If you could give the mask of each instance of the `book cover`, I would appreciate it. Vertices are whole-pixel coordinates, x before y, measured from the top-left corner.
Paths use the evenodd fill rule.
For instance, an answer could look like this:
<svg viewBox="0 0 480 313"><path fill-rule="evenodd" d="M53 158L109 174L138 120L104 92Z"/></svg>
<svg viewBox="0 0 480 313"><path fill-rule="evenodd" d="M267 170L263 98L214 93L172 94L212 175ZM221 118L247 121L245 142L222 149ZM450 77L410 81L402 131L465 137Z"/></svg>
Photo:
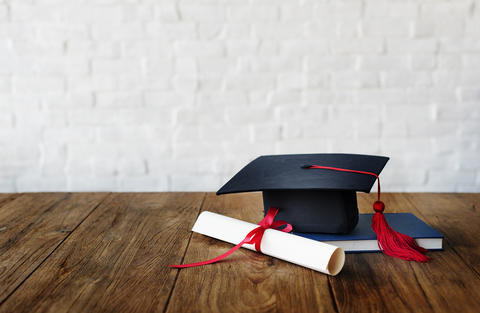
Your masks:
<svg viewBox="0 0 480 313"><path fill-rule="evenodd" d="M294 234L311 239L328 243L341 247L347 252L353 253L358 252L374 252L379 251L378 245L376 240L376 236L371 227L371 221L374 214L360 214L358 223L354 230L348 234L301 233L294 232ZM433 228L411 213L385 213L385 217L390 226L397 231L410 236L415 239L419 245L429 250L443 250L443 235Z"/></svg>

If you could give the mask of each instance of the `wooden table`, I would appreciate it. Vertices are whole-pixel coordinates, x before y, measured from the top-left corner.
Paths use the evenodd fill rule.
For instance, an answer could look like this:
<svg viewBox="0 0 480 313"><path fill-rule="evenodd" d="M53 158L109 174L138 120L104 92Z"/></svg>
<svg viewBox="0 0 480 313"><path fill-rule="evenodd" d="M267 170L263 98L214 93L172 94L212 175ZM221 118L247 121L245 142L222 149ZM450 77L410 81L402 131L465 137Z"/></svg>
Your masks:
<svg viewBox="0 0 480 313"><path fill-rule="evenodd" d="M444 251L428 253L434 261L422 264L395 259L379 253L348 254L344 268L338 276L332 277L242 248L222 263L202 267L177 270L166 265L205 260L219 255L233 246L189 231L201 210L208 210L256 223L262 218L261 197L259 193L216 196L212 193L28 193L24 194L0 194L0 312L62 312L66 311L157 312L323 312L480 312L480 194L385 194L383 199L387 206L387 212L413 212L445 235ZM359 194L360 212L370 212L375 195Z"/></svg>

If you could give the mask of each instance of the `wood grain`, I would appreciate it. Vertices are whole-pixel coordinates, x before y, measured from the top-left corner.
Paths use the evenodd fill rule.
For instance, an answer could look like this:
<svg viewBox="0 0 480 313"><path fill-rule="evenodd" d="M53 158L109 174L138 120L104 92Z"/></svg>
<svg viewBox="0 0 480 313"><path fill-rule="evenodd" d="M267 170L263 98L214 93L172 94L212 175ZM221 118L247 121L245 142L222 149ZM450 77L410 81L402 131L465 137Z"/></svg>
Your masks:
<svg viewBox="0 0 480 313"><path fill-rule="evenodd" d="M0 303L27 278L91 211L107 195L103 194L83 194L45 193L43 194L25 194L18 197L10 197L11 201L4 203L0 210Z"/></svg>
<svg viewBox="0 0 480 313"><path fill-rule="evenodd" d="M167 267L168 264L181 262L191 234L190 229L198 214L204 195L203 193L148 193L144 194L111 194L41 266L0 307L0 312L77 312L86 311L137 312L162 311L164 307L176 278L177 271Z"/></svg>
<svg viewBox="0 0 480 313"><path fill-rule="evenodd" d="M480 276L480 246L479 242L480 232L480 196L477 194L445 194L431 193L427 194L419 193L414 194L406 194L405 196L413 208L431 225L444 234L446 243L458 254L464 262Z"/></svg>
<svg viewBox="0 0 480 313"><path fill-rule="evenodd" d="M244 249L240 249L226 260L213 265L193 268L182 269L179 276L167 308L167 312L317 312L334 311L335 307L329 289L327 276L309 269ZM202 209L227 215L254 223L258 223L263 217L263 212L260 194L227 195L219 197L209 193ZM227 251L232 245L194 233L183 263L188 263L213 258Z"/></svg>
<svg viewBox="0 0 480 313"><path fill-rule="evenodd" d="M14 200L22 195L23 194L17 193L10 194L4 193L6 194L0 194L0 209L1 211L1 207L7 203Z"/></svg>
<svg viewBox="0 0 480 313"><path fill-rule="evenodd" d="M445 251L428 253L434 258L430 263L423 264L399 260L380 253L348 254L345 266L340 276L329 278L333 288L333 292L340 312L409 312L413 311L430 312L455 312L460 307L473 309L480 307L480 299L478 291L480 286L480 282L473 271L467 267L458 256L450 247L446 246ZM411 212L431 223L429 219L424 217L402 194L384 194L382 197L387 206L386 212ZM361 212L370 213L375 194L371 195L359 195L359 207Z"/></svg>
<svg viewBox="0 0 480 313"><path fill-rule="evenodd" d="M345 267L338 276L332 277L242 248L220 264L180 270L168 268L168 264L186 263L213 258L230 249L232 245L191 232L191 228L200 210L208 210L256 223L263 217L261 195L257 193L219 196L201 193L84 194L40 193L0 195L0 300L0 312L94 312L98 311L121 312L315 312L477 312L480 305L480 283L479 266L480 244L478 240L480 220L478 209L480 194L386 194L382 196L389 212L412 212L445 234L445 251L428 253L433 257L432 262L424 264L400 260L378 253L347 254ZM375 194L358 194L360 212L370 213Z"/></svg>

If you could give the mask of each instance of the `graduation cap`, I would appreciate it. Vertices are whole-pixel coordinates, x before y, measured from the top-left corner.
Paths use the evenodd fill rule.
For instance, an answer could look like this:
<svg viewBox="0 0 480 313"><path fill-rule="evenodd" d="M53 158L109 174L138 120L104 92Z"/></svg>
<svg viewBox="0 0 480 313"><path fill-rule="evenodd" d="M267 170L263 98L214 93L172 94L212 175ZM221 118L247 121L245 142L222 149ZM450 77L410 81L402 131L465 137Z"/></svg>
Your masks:
<svg viewBox="0 0 480 313"><path fill-rule="evenodd" d="M330 167L372 172L378 175L382 170L389 159L389 157L352 154L300 154L298 155L274 155L260 156L248 164L222 187L218 190L217 195L242 192L262 191L265 215L270 207L279 208L278 218L289 222L297 232L346 233L351 232L358 222L358 213L356 191L369 192L377 177L349 172L342 172L326 169L310 170L310 166L316 164Z"/></svg>
<svg viewBox="0 0 480 313"><path fill-rule="evenodd" d="M354 229L358 221L358 211L356 195L357 191L369 193L378 176L388 161L389 157L353 154L297 154L295 155L274 155L260 156L248 164L217 191L217 195L245 192L262 191L263 197L264 211L265 215L270 207L279 209L277 217L288 222L296 232L347 233ZM408 260L413 260L424 262L430 259L423 254L427 251L418 246L412 238L395 231L390 227L383 216L384 204L380 200L380 182L378 182L378 200L374 204L375 213L372 219L372 227L376 233L380 249L389 255Z"/></svg>

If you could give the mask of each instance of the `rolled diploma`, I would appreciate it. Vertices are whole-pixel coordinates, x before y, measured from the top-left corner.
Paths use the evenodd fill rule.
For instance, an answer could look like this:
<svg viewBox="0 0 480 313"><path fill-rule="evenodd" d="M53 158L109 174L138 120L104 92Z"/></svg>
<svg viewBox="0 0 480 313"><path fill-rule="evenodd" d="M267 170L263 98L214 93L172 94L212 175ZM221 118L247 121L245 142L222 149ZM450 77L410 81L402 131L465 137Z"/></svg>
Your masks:
<svg viewBox="0 0 480 313"><path fill-rule="evenodd" d="M296 264L330 275L334 275L338 274L344 265L345 255L343 249L332 245L298 236L273 229L267 229L264 233L261 243L261 249L264 254L274 257ZM212 212L204 211L199 216L193 227L192 231L227 242L234 244L241 242L250 231L259 226L251 223L218 214ZM256 251L253 244L244 244L243 247Z"/></svg>

